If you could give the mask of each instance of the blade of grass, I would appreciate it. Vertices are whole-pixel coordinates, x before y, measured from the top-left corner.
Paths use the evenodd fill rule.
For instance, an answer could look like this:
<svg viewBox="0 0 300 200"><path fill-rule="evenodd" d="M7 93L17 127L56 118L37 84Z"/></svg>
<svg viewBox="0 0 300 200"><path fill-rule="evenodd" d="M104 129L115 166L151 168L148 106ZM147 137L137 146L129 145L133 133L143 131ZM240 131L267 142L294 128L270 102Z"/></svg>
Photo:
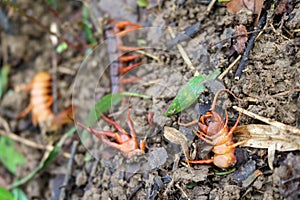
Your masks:
<svg viewBox="0 0 300 200"><path fill-rule="evenodd" d="M93 33L90 27L89 20L89 12L88 14L89 9L86 3L83 4L82 12L83 22L85 34L88 41L89 42L93 45L97 44L96 43L96 41L94 37L93 38Z"/></svg>
<svg viewBox="0 0 300 200"><path fill-rule="evenodd" d="M28 200L27 196L25 194L22 190L18 188L14 188L12 191L13 197L14 195L14 200Z"/></svg>
<svg viewBox="0 0 300 200"><path fill-rule="evenodd" d="M9 186L10 189L15 188L29 181L30 180L52 163L53 160L58 154L61 150L62 147L64 143L67 138L73 135L76 130L76 127L72 127L68 132L63 135L59 141L54 147L40 163L38 167L29 174L20 180L19 180L15 182Z"/></svg>
<svg viewBox="0 0 300 200"><path fill-rule="evenodd" d="M8 85L8 77L10 70L10 66L8 65L4 65L1 70L0 73L0 100L6 90Z"/></svg>

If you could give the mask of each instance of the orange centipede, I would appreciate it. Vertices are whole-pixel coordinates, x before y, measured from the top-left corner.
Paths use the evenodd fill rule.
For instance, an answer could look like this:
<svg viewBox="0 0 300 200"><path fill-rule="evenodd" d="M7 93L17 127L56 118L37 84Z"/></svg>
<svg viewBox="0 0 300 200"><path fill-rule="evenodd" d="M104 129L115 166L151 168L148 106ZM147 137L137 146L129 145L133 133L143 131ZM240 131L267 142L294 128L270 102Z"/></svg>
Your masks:
<svg viewBox="0 0 300 200"><path fill-rule="evenodd" d="M42 126L46 126L47 130L52 131L58 130L62 125L68 123L72 121L70 117L68 117L72 115L72 107L70 106L66 109L61 112L56 116L51 109L53 103L52 90L52 77L49 73L45 72L38 72L33 78L31 82L26 86L25 91L30 91L30 102L28 106L18 116L19 119L27 115L31 110L32 114L32 121L33 125L37 126L38 125Z"/></svg>

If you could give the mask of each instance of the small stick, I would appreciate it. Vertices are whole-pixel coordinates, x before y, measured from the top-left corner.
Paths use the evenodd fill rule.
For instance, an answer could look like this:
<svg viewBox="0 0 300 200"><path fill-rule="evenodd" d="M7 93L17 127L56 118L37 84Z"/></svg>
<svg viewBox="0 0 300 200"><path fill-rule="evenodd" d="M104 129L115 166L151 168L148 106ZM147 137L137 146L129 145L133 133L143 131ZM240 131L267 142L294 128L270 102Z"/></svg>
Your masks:
<svg viewBox="0 0 300 200"><path fill-rule="evenodd" d="M234 109L242 113L251 117L259 120L268 124L276 127L282 130L286 130L287 135L288 134L291 133L296 135L300 135L300 129L299 129L295 127L284 124L280 122L278 122L274 120L260 116L252 112L246 110L237 106L233 106L233 110Z"/></svg>
<svg viewBox="0 0 300 200"><path fill-rule="evenodd" d="M70 175L71 173L74 160L74 158L75 156L78 143L78 141L73 141L72 147L71 150L71 155L68 162L66 174L64 178L64 182L63 182L59 199L62 200L64 200L66 196L66 187L68 184L70 177Z"/></svg>
<svg viewBox="0 0 300 200"><path fill-rule="evenodd" d="M259 32L267 30L271 30L271 28L264 28L261 30L248 31L247 33L236 34L226 38L210 45L209 47L211 48L230 39L236 38L240 36L246 36L250 34Z"/></svg>
<svg viewBox="0 0 300 200"><path fill-rule="evenodd" d="M198 76L199 74L199 73L195 67L193 65L187 54L184 49L180 44L177 44L177 47L183 59L188 66L190 69L191 67L191 70L195 72L194 75L194 76ZM168 26L168 30L170 34L173 39L175 38L175 35L171 26Z"/></svg>
<svg viewBox="0 0 300 200"><path fill-rule="evenodd" d="M209 4L206 10L206 15L210 15L209 14L217 0L212 0Z"/></svg>
<svg viewBox="0 0 300 200"><path fill-rule="evenodd" d="M179 183L176 183L175 185L181 192L185 197L186 198L189 200L190 200L190 199L184 190L180 187Z"/></svg>
<svg viewBox="0 0 300 200"><path fill-rule="evenodd" d="M6 130L0 130L0 135L5 135L12 139L13 140L21 143L27 146L28 146L39 149L51 151L54 147L50 145L47 145L45 146L32 141L21 137L11 132L8 124L6 120L4 120L1 116L0 119L0 123L4 128ZM64 153L63 155L68 158L70 155L68 153Z"/></svg>
<svg viewBox="0 0 300 200"><path fill-rule="evenodd" d="M248 57L249 59L250 51L252 50L254 43L255 40L257 35L258 35L258 32L256 32L252 34L251 38L250 38L246 49L239 66L236 72L235 76L235 80L239 80L245 67L247 63ZM264 12L256 28L256 29L261 30L264 25L266 21L267 13L268 12Z"/></svg>
<svg viewBox="0 0 300 200"><path fill-rule="evenodd" d="M52 90L53 106L52 104L53 112L56 116L58 112L57 97L57 54L55 49L58 43L58 39L56 36L52 35L50 35L50 39L53 47L52 50L52 86ZM56 23L52 23L50 29L53 32L57 34L58 34L58 30L57 25Z"/></svg>
<svg viewBox="0 0 300 200"><path fill-rule="evenodd" d="M136 194L139 190L145 186L145 183L143 182L141 183L135 187L128 198L128 200L129 200L136 199L134 198Z"/></svg>
<svg viewBox="0 0 300 200"><path fill-rule="evenodd" d="M32 141L19 136L11 132L7 132L2 130L0 130L0 135L5 135L12 139L13 140L21 143L25 145L33 148L45 150L50 151L52 151L54 147L51 145L47 145L45 146ZM70 156L70 154L65 152L63 154L64 157L69 158Z"/></svg>
<svg viewBox="0 0 300 200"><path fill-rule="evenodd" d="M239 55L228 67L225 71L224 69L224 72L218 77L221 81L224 77L233 67L241 58L243 56Z"/></svg>

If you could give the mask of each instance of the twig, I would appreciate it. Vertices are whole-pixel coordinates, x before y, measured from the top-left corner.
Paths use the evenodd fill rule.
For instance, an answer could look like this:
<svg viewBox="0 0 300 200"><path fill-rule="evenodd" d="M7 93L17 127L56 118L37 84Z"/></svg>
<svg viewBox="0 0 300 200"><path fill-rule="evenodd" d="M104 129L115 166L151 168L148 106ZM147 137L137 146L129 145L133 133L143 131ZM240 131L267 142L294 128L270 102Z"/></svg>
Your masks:
<svg viewBox="0 0 300 200"><path fill-rule="evenodd" d="M56 115L58 112L57 99L57 54L55 49L58 43L58 39L56 36L52 35L50 35L50 39L53 47L52 50L52 93L53 103L52 107L53 109L53 113ZM50 27L50 30L55 33L58 34L58 30L57 25L56 23L52 23Z"/></svg>
<svg viewBox="0 0 300 200"><path fill-rule="evenodd" d="M284 124L280 122L278 122L274 120L260 116L252 112L246 110L237 106L233 106L233 110L234 109L242 113L251 117L259 120L268 124L276 127L282 130L285 130L287 134L289 134L300 135L300 129L299 129L295 127Z"/></svg>
<svg viewBox="0 0 300 200"><path fill-rule="evenodd" d="M258 35L258 32L256 32L252 34L251 38L250 38L246 49L239 66L236 72L235 76L235 80L239 80L246 65L250 54L251 49L252 50L254 43L255 40L257 35ZM256 28L254 29L261 30L264 25L266 21L267 13L268 12L264 12Z"/></svg>
<svg viewBox="0 0 300 200"><path fill-rule="evenodd" d="M25 145L33 148L45 150L50 151L52 151L54 147L51 145L47 145L45 146L32 141L19 136L11 132L7 132L2 130L0 130L0 135L5 135L12 139L13 140L21 143ZM65 152L63 154L64 157L69 158L70 156L70 154Z"/></svg>
<svg viewBox="0 0 300 200"><path fill-rule="evenodd" d="M206 15L209 15L210 12L217 0L212 0L209 4L206 10Z"/></svg>
<svg viewBox="0 0 300 200"><path fill-rule="evenodd" d="M145 186L145 183L143 182L141 183L134 188L134 190L133 190L128 198L128 200L134 199L135 196L138 191Z"/></svg>
<svg viewBox="0 0 300 200"><path fill-rule="evenodd" d="M224 78L224 77L233 67L241 58L241 55L239 55L228 67L225 71L224 69L224 72L218 77L220 80Z"/></svg>
<svg viewBox="0 0 300 200"><path fill-rule="evenodd" d="M32 141L21 137L17 135L16 134L11 132L8 124L6 120L4 120L1 116L0 118L0 123L3 127L6 130L0 130L0 135L5 135L12 139L13 140L21 143L27 146L29 146L35 148L49 151L53 150L54 147L50 145L47 145L45 146ZM64 156L68 158L70 156L69 153L63 153Z"/></svg>
<svg viewBox="0 0 300 200"><path fill-rule="evenodd" d="M183 195L184 196L189 200L190 200L190 199L184 190L180 187L179 183L176 183L175 186L180 190Z"/></svg>
<svg viewBox="0 0 300 200"><path fill-rule="evenodd" d="M64 200L66 196L66 191L65 186L67 186L70 178L70 176L72 169L73 164L76 151L78 143L78 141L73 141L72 147L71 150L71 155L69 159L67 168L66 175L65 174L63 185L65 187L62 187L59 199L62 200Z"/></svg>
<svg viewBox="0 0 300 200"><path fill-rule="evenodd" d="M142 50L136 50L136 52L144 55L155 60L159 63L161 64L162 63L160 59L158 59L160 58L152 54L146 52Z"/></svg>
<svg viewBox="0 0 300 200"><path fill-rule="evenodd" d="M191 70L195 72L194 75L194 76L198 76L199 74L199 73L195 67L193 65L187 54L184 49L180 44L177 44L177 47L183 59L188 66L190 69L191 67ZM173 39L175 38L175 35L173 31L171 26L168 26L168 30L170 34Z"/></svg>
<svg viewBox="0 0 300 200"><path fill-rule="evenodd" d="M210 45L209 48L211 48L230 39L236 38L242 36L246 36L250 34L259 32L273 29L271 28L262 28L264 29L260 30L249 31L245 33L237 34L231 36L217 42Z"/></svg>

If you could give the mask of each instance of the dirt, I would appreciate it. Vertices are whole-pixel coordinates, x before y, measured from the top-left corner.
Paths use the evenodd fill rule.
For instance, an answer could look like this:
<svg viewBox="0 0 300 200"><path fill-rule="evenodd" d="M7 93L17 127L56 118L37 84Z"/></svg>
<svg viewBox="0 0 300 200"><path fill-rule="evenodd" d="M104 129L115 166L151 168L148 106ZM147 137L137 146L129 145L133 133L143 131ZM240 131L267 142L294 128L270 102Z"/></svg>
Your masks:
<svg viewBox="0 0 300 200"><path fill-rule="evenodd" d="M208 5L191 0L183 1L170 0L148 9L136 9L135 1L120 4L120 12L116 12L109 1L91 2L91 8L98 22L105 23L109 17L115 20L127 20L144 25L147 28L129 33L124 39L129 46L137 46L139 42L145 43L148 48L146 52L158 58L159 61L147 56L142 57L143 64L125 75L124 78L139 77L138 81L124 85L124 90L150 96L150 98L125 97L123 102L114 107L107 113L125 129L129 131L127 116L128 104L132 105L130 115L139 141L146 138L147 144L146 153L128 159L118 151L102 143L90 134L83 138L82 130L78 128L78 133L65 142L63 152L70 152L73 140L80 140L75 156L68 184L62 186L69 159L60 154L51 165L29 182L21 187L30 199L58 199L62 187L66 189L66 199L263 199L298 199L300 194L299 184L300 156L299 151L285 152L276 151L273 171L268 165L268 151L264 149L240 147L236 148L237 163L234 168L223 170L211 165L188 165L179 145L170 142L162 136L164 126L174 127L186 135L191 153L209 157L210 150L209 146L198 140L192 132L193 127L184 127L177 124L178 116L165 117L164 113L182 86L193 77L195 70L188 66L176 46L166 49L171 38L166 26L170 24L176 36L195 23L200 22L200 28L193 37L180 43L198 72L207 75L219 68L223 72L238 56L233 47L234 39L228 39L234 32L237 25L244 25L248 31L253 30L254 17L246 10L235 15L229 14L224 6L216 5L208 16L204 15ZM195 104L181 113L182 121L187 122L197 119L209 109L216 91L222 88L227 88L235 94L240 101L228 95L223 95L217 102L217 111L224 115L224 110L228 110L229 126L233 126L239 114L231 106L238 106L262 116L299 128L300 104L300 83L299 22L300 4L297 0L289 10L272 18L272 10L266 2L264 7L268 12L268 24L265 31L257 38L240 80L234 80L238 64L233 67L222 80L207 82L207 88ZM77 3L59 2L62 7L58 9L61 17L57 18L41 3L34 4L23 1L18 1L22 8L46 25L56 22L61 29L62 35L80 48L70 48L58 56L57 86L59 93L58 107L60 111L72 103L76 108L74 120L84 123L95 102L111 92L106 43L103 37L103 33L93 29L99 45L84 61L84 53L88 46L81 43L85 41L81 20L81 5ZM32 125L30 116L20 119L14 118L28 105L29 99L26 93L17 89L29 83L35 73L42 70L51 72L52 47L49 37L49 33L17 11L10 19L11 26L10 31L1 34L2 45L9 44L8 62L11 66L9 88L1 100L1 116L9 123L11 131L24 138L43 144L49 143L50 134L42 135L40 129ZM4 176L7 183L25 176L37 167L42 158L43 152L20 143L16 149L26 157L27 164L19 168L16 176L9 174L1 164L0 177ZM100 122L89 126L99 130L112 131L115 129L101 119ZM261 124L258 120L243 115L238 125ZM64 134L72 125L68 125L58 132L58 137ZM153 112L153 125L149 124L147 116L149 112ZM257 170L262 173L256 176Z"/></svg>

